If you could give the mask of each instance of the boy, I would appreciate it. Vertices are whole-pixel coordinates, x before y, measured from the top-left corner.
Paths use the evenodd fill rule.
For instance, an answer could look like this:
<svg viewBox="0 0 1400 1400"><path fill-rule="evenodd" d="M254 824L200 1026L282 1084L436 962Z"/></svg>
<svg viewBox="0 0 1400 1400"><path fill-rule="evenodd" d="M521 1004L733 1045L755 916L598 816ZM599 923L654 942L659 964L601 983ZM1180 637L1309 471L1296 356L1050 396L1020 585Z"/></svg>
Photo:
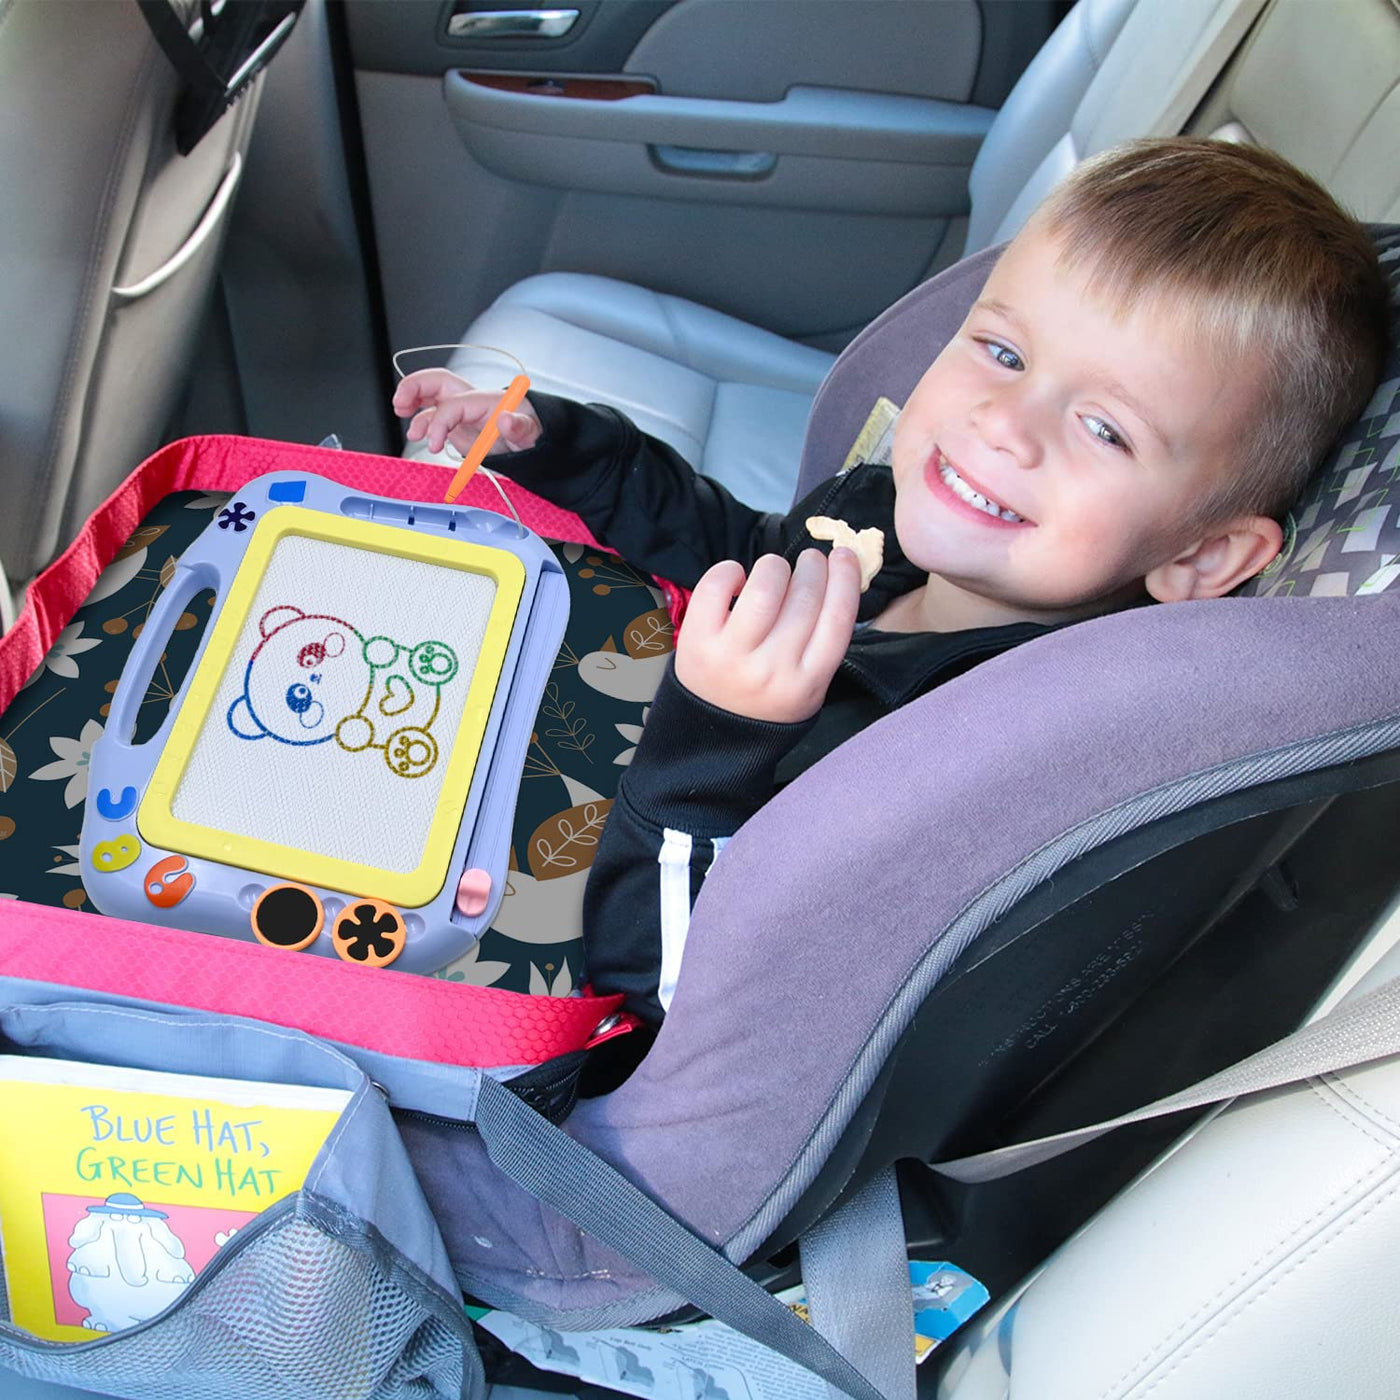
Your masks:
<svg viewBox="0 0 1400 1400"><path fill-rule="evenodd" d="M1069 622L1144 602L1219 598L1266 566L1280 549L1282 516L1332 439L1373 392L1386 346L1386 289L1370 239L1317 185L1278 157L1252 148L1184 138L1130 143L1083 165L1055 190L1000 258L969 316L911 393L895 427L890 468L865 464L822 485L785 517L748 509L614 411L538 395L500 425L512 478L581 516L598 538L636 565L695 589L673 660L607 823L585 895L585 958L596 989L626 992L628 1008L656 1021L670 1003L694 891L726 838L784 783L867 724L986 658ZM406 377L393 400L398 414L416 413L407 436L466 449L497 400L443 370ZM816 515L886 530L884 564L864 594L851 550L816 551L804 522Z"/></svg>

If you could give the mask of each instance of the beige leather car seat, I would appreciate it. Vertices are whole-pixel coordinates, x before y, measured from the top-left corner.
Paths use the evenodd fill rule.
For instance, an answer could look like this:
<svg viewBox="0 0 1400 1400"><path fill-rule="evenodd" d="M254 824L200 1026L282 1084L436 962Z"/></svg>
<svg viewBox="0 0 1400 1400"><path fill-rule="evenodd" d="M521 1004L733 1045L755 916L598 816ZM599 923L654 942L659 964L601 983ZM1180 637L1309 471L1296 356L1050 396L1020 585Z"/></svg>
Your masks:
<svg viewBox="0 0 1400 1400"><path fill-rule="evenodd" d="M510 286L466 331L463 341L507 348L524 361L537 388L615 405L749 503L775 511L790 504L811 400L835 358L688 301L601 277L549 272ZM1262 0L1079 0L1025 71L995 119L972 167L966 254L1011 237L1050 187L1080 160L1132 136L1181 130L1264 6ZM499 360L465 350L450 365L469 379L492 385L501 375Z"/></svg>
<svg viewBox="0 0 1400 1400"><path fill-rule="evenodd" d="M0 178L6 187L0 223L0 433L0 563L14 588L25 583L70 539L83 519L157 444L189 369L196 331L213 281L224 226L257 106L259 77L187 157L176 153L172 113L182 84L133 0L0 0ZM182 15L196 13L191 0L177 0Z"/></svg>

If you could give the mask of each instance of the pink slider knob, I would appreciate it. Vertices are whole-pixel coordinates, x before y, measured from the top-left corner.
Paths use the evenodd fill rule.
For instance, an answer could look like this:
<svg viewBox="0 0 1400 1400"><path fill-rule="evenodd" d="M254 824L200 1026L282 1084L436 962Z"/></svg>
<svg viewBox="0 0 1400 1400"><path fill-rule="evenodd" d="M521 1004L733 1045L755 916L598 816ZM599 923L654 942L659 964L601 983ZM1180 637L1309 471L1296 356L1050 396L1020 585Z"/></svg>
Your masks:
<svg viewBox="0 0 1400 1400"><path fill-rule="evenodd" d="M492 879L488 872L479 868L469 868L463 874L458 885L456 897L456 908L465 917L474 918L484 913L488 905L492 890Z"/></svg>

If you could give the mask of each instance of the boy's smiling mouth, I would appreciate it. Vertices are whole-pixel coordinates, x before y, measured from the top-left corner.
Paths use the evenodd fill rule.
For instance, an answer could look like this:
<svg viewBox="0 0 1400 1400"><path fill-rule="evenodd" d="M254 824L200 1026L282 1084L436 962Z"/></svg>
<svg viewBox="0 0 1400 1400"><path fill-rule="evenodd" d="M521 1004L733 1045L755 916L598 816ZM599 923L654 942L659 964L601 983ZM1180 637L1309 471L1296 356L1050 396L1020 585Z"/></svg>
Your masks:
<svg viewBox="0 0 1400 1400"><path fill-rule="evenodd" d="M960 474L940 449L936 448L930 464L938 480L961 502L993 520L1015 525L1032 525L1033 523L1000 502L981 491Z"/></svg>

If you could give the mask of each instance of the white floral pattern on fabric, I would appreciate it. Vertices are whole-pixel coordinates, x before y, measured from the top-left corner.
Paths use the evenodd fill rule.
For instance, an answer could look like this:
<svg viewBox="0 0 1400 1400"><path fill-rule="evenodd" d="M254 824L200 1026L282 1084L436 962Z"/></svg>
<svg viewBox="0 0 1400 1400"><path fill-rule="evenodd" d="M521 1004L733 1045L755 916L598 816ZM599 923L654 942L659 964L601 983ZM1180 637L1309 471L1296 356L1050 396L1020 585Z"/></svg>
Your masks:
<svg viewBox="0 0 1400 1400"><path fill-rule="evenodd" d="M80 861L80 847L77 843L72 845L57 845L53 848L60 853L70 858L70 863L54 865L46 873L52 875L62 875L80 879L82 872Z"/></svg>
<svg viewBox="0 0 1400 1400"><path fill-rule="evenodd" d="M31 773L29 778L43 781L68 780L63 799L70 810L86 799L91 750L104 731L104 726L94 720L88 720L76 740L60 736L51 736L49 742L58 759Z"/></svg>
<svg viewBox="0 0 1400 1400"><path fill-rule="evenodd" d="M100 645L102 638L83 638L84 626L83 622L74 622L65 627L44 659L44 666L59 676L70 679L77 678L80 674L78 665L73 658Z"/></svg>
<svg viewBox="0 0 1400 1400"><path fill-rule="evenodd" d="M553 964L546 964L544 972L535 964L531 963L530 968L529 993L535 995L558 997L567 997L574 994L574 985L569 965L565 962L551 980L549 974L553 972Z"/></svg>
<svg viewBox="0 0 1400 1400"><path fill-rule="evenodd" d="M636 751L636 746L643 734L643 725L617 723L614 727L622 738L632 745L618 754L613 761L615 765L626 766L630 764Z"/></svg>

